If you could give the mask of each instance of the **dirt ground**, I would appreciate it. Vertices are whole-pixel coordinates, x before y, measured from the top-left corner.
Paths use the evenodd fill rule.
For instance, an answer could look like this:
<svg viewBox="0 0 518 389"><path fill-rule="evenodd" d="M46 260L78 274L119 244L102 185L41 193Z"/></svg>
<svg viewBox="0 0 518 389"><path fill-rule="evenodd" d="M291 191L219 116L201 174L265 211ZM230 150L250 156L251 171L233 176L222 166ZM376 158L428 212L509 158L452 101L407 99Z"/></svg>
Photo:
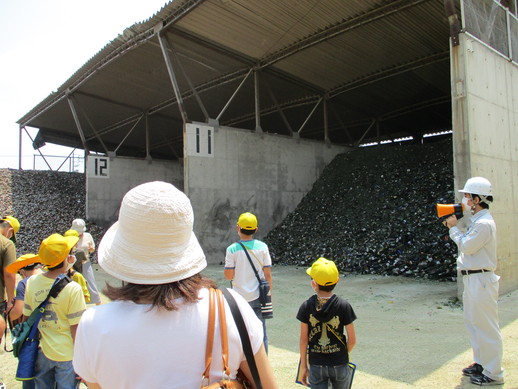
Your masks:
<svg viewBox="0 0 518 389"><path fill-rule="evenodd" d="M392 389L421 388L474 388L467 377L461 376L461 369L472 362L471 351L462 316L462 306L456 301L457 287L455 283L438 282L396 277L357 275L346 275L337 286L336 292L351 303L358 318L355 324L357 336L357 345L351 356L357 367L353 387L369 389L374 388ZM275 266L273 270L274 284L273 297L275 317L267 322L270 346L269 356L281 389L302 388L294 382L298 358L299 323L295 318L299 305L312 293L309 280L304 269L293 266ZM502 387L508 389L518 389L518 290L500 297L500 319L504 342L504 355L505 383ZM8 389L21 388L20 384L13 379L17 361L9 354L3 353L3 344L0 353L0 377L3 377ZM211 266L204 273L224 285L221 266ZM99 286L103 287L105 281L111 279L99 269L96 273Z"/></svg>

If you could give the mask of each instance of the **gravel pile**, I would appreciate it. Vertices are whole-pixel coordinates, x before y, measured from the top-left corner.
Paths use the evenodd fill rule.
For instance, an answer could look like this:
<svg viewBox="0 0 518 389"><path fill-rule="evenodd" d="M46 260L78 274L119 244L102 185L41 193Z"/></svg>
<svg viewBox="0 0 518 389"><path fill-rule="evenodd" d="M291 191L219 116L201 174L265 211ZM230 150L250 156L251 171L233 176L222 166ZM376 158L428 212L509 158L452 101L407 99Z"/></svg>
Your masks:
<svg viewBox="0 0 518 389"><path fill-rule="evenodd" d="M17 252L18 256L29 252L36 253L42 240L54 233L62 234L70 228L72 220L76 218L86 219L87 231L92 234L97 245L106 230L87 220L85 203L86 199L85 175L81 173L53 172L49 171L25 171L5 169L0 169L0 216L12 215L20 221L21 228L17 235ZM91 259L96 262L95 252Z"/></svg>
<svg viewBox="0 0 518 389"><path fill-rule="evenodd" d="M447 230L438 221L435 209L435 203L450 203L454 201L452 144L450 139L426 144L391 144L383 146L363 148L338 156L328 165L319 179L294 211L288 215L282 223L268 234L264 240L269 244L274 262L307 266L320 256L335 260L341 271L365 274L400 275L445 280L456 280L455 262L457 250L455 244L448 239Z"/></svg>

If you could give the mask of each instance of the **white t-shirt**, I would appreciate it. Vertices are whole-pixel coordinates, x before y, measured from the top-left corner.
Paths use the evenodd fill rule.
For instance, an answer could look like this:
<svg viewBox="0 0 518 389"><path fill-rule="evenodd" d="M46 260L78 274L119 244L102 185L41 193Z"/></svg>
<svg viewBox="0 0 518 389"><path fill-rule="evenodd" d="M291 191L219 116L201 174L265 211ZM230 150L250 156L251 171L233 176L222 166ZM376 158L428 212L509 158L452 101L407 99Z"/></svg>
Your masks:
<svg viewBox="0 0 518 389"><path fill-rule="evenodd" d="M232 283L232 288L236 291L249 302L259 298L259 283L242 246L238 243L234 243L226 249L225 265L225 269L234 269L234 277ZM264 275L263 268L267 267L271 267L272 263L268 247L265 243L259 240L254 239L240 242L245 245L260 279L265 279Z"/></svg>
<svg viewBox="0 0 518 389"><path fill-rule="evenodd" d="M73 365L77 374L87 381L97 383L104 389L145 388L161 388L176 389L199 388L205 367L205 352L209 309L208 304L208 289L201 289L200 294L201 300L197 303L183 305L178 311L154 310L149 311L150 305L123 301L115 302L90 308L83 314L76 335ZM241 362L245 359L238 331L227 303L225 307L228 332L229 360L230 376L234 378ZM254 354L258 352L263 342L263 333L262 324L242 297L231 291L238 304L246 325ZM217 315L211 369L211 383L221 380L222 372L221 347Z"/></svg>
<svg viewBox="0 0 518 389"><path fill-rule="evenodd" d="M95 250L95 243L92 236L88 233L86 232L81 235L79 240L77 244L77 248L85 250L85 252L88 258L90 255L90 247L94 248Z"/></svg>

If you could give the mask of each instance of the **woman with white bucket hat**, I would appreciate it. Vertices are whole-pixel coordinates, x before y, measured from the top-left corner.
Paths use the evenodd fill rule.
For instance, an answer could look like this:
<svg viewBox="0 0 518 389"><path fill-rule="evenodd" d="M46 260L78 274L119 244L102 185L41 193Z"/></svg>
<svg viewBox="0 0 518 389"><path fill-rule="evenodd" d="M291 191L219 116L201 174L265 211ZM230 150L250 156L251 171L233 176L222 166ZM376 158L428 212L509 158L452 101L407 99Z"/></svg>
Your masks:
<svg viewBox="0 0 518 389"><path fill-rule="evenodd" d="M163 388L174 389L199 388L202 375L205 369L205 358L209 312L209 288L214 288L216 283L200 274L207 264L204 254L193 232L193 212L189 199L171 184L160 182L152 182L136 186L124 196L119 213L119 219L105 234L99 246L98 258L100 266L109 274L123 281L122 287L107 286L106 294L113 302L88 309L83 315L76 336L74 359L74 369L87 383L90 388ZM264 349L262 324L244 299L230 291L237 302L244 319L261 379L263 388L278 388ZM238 331L227 303L225 305L228 339L228 362L231 378L235 377L238 369L249 372ZM216 320L213 355L210 373L210 383L222 380L221 346L218 320Z"/></svg>

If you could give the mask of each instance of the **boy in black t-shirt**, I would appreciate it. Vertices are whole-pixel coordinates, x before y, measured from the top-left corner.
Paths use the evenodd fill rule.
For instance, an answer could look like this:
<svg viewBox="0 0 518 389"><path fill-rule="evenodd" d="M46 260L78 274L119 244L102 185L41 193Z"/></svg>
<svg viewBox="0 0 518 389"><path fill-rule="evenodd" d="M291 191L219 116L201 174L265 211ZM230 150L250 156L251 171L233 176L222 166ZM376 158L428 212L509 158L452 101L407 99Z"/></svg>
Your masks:
<svg viewBox="0 0 518 389"><path fill-rule="evenodd" d="M339 279L338 270L334 262L320 257L306 272L312 278L311 283L316 293L303 303L299 309L297 319L301 322L300 341L300 354L301 360L300 367L302 378L302 383L314 389L327 389L330 382L333 389L342 389L346 387L347 375L347 364L349 360L349 355L356 343L356 338L353 321L357 318L349 303L332 292ZM344 327L347 336L344 335Z"/></svg>

